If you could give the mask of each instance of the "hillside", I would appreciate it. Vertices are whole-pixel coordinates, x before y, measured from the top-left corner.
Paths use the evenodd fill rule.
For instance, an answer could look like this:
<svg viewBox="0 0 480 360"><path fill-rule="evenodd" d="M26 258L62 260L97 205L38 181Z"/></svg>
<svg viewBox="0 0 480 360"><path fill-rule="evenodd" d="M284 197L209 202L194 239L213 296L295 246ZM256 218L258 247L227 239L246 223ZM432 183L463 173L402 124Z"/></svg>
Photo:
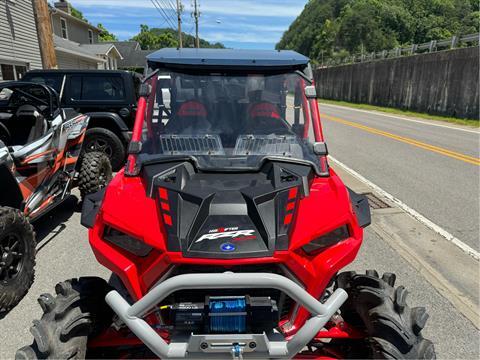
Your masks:
<svg viewBox="0 0 480 360"><path fill-rule="evenodd" d="M462 34L478 32L480 15L479 10L479 4L477 0L309 0L303 11L284 34L281 40L277 45L277 49L292 49L309 56L313 59L350 53L379 51L385 49L391 49L403 44L422 43L436 39L448 38L456 34Z"/></svg>
<svg viewBox="0 0 480 360"><path fill-rule="evenodd" d="M143 50L152 50L167 47L178 47L178 34L176 30L169 28L150 28L146 25L141 25L140 33L130 39L139 42ZM182 32L183 36L183 47L195 47L195 37L191 35ZM205 48L224 48L224 45L220 43L211 43L201 38L200 39L200 47Z"/></svg>

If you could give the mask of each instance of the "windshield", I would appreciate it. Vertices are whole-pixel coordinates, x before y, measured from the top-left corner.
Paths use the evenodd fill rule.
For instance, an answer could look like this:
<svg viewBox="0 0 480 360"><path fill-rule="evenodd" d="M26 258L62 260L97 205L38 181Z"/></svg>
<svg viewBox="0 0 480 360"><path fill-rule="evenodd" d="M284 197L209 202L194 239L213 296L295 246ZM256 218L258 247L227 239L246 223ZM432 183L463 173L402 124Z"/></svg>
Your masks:
<svg viewBox="0 0 480 360"><path fill-rule="evenodd" d="M200 169L213 170L256 169L268 158L290 161L309 162L318 169L320 165L318 157L314 154L311 142L313 132L311 104L317 105L315 101L308 101L305 95L305 86L310 84L299 74L295 72L270 74L199 72L194 73L180 72L158 72L149 80L152 87L152 92L147 102L147 111L142 142L141 158L145 160L172 157L193 157Z"/></svg>

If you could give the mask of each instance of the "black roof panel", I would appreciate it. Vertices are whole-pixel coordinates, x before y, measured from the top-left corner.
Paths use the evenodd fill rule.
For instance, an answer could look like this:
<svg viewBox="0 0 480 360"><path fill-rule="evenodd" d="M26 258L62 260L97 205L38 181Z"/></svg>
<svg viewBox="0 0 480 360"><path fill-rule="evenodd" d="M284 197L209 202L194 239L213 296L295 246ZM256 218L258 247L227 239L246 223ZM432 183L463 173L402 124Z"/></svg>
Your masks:
<svg viewBox="0 0 480 360"><path fill-rule="evenodd" d="M193 67L197 68L201 67L218 68L290 68L295 69L302 68L308 65L309 59L306 57L296 52L288 50L277 51L275 50L249 50L227 49L198 49L186 48L182 49L168 48L164 48L153 53L147 56L149 66L153 69L161 67Z"/></svg>

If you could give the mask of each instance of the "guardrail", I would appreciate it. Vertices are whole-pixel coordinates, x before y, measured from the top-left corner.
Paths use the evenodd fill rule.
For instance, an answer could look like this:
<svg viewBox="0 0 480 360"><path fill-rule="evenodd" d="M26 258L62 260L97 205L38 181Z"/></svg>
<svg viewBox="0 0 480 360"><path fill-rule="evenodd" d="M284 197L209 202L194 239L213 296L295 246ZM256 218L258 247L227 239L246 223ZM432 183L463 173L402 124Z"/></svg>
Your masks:
<svg viewBox="0 0 480 360"><path fill-rule="evenodd" d="M389 50L383 50L379 52L364 53L351 55L343 57L328 58L323 60L319 67L324 67L372 61L380 59L394 58L403 56L407 56L422 53L430 53L447 49L452 49L461 47L472 46L479 43L480 33L474 33L460 36L456 35L448 39L438 40L433 40L429 42L420 44L413 44L408 46L400 47Z"/></svg>

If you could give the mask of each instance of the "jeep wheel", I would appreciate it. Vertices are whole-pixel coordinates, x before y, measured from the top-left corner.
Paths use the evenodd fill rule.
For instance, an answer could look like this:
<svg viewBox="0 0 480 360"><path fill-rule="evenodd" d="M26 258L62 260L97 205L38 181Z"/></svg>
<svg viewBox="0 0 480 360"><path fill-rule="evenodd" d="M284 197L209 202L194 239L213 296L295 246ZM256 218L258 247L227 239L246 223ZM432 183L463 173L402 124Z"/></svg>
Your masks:
<svg viewBox="0 0 480 360"><path fill-rule="evenodd" d="M56 296L49 294L44 294L39 297L38 301L43 311L42 319L34 321L30 331L34 337L33 344L17 350L15 359L85 359L87 355L87 341L90 336L98 335L101 331L109 326L112 320L113 313L104 300L109 288L107 284L103 279L91 277L69 280L57 284L55 288Z"/></svg>
<svg viewBox="0 0 480 360"><path fill-rule="evenodd" d="M36 243L34 231L32 226L21 212L15 209L6 207L0 207L0 311L8 311L16 305L23 297L27 292L33 282L35 261Z"/></svg>
<svg viewBox="0 0 480 360"><path fill-rule="evenodd" d="M368 270L365 275L348 272L339 274L336 281L336 287L342 288L347 291L349 297L346 303L341 307L341 315L346 322L366 332L367 338L356 346L348 346L348 341L336 341L336 345L343 345L342 348L351 350L345 354L345 358L405 359L436 359L433 343L429 340L424 339L421 332L425 325L428 318L425 308L421 307L409 308L406 302L407 292L403 286L394 288L396 276L390 273L385 273L381 279L375 270Z"/></svg>
<svg viewBox="0 0 480 360"><path fill-rule="evenodd" d="M100 152L90 152L83 155L80 166L78 186L81 194L82 199L87 195L98 191L106 187L112 178L112 170L109 159L106 155Z"/></svg>
<svg viewBox="0 0 480 360"><path fill-rule="evenodd" d="M92 128L87 130L84 147L86 152L102 152L106 154L110 160L113 170L117 171L123 167L125 163L126 154L126 150L125 146L117 134L116 134L110 130L103 128Z"/></svg>

